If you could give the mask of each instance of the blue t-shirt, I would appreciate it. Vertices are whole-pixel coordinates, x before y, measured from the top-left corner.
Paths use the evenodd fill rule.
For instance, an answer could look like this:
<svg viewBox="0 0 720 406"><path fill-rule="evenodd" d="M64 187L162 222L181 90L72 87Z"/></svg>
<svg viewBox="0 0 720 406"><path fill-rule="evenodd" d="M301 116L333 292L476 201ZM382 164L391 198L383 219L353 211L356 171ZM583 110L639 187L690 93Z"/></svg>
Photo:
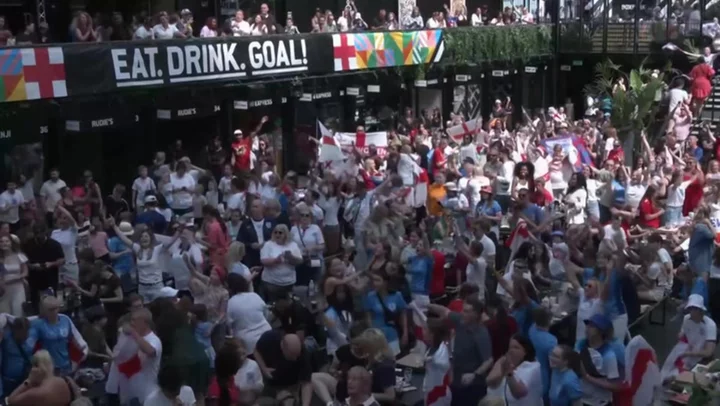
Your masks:
<svg viewBox="0 0 720 406"><path fill-rule="evenodd" d="M112 265L115 272L120 276L130 273L133 267L133 258L132 253L128 252L112 260ZM129 249L128 247L119 237L115 236L108 239L108 250L112 253L118 253Z"/></svg>
<svg viewBox="0 0 720 406"><path fill-rule="evenodd" d="M563 371L553 370L551 376L551 381L549 395L550 406L571 406L576 401L582 398L582 394L580 380L576 373L572 369L567 369Z"/></svg>
<svg viewBox="0 0 720 406"><path fill-rule="evenodd" d="M692 151L693 155L698 162L702 160L704 153L703 148L699 147L698 147Z"/></svg>
<svg viewBox="0 0 720 406"><path fill-rule="evenodd" d="M69 355L69 345L72 335L72 323L69 317L63 314L59 314L56 324L51 324L43 318L39 318L32 321L30 331L30 335L27 342L34 348L36 343L39 343L42 348L48 351L52 358L56 369L62 373L67 374L71 372L71 361Z"/></svg>
<svg viewBox="0 0 720 406"><path fill-rule="evenodd" d="M370 291L365 297L363 301L363 309L370 314L372 327L380 329L385 335L389 343L400 339L394 326L387 325L386 321L382 303L383 303L388 310L393 314L393 322L399 316L400 312L404 312L407 308L407 304L399 292L391 293L384 297L381 304L380 299L376 291Z"/></svg>
<svg viewBox="0 0 720 406"><path fill-rule="evenodd" d="M495 216L503 212L500 205L497 201L493 200L491 204L487 205L485 201L482 201L477 204L475 211L476 215L484 214L488 216Z"/></svg>
<svg viewBox="0 0 720 406"><path fill-rule="evenodd" d="M418 256L420 255L409 258L409 263L406 271L411 293L424 295L428 295L429 293L431 279L433 266L433 260L431 256Z"/></svg>
<svg viewBox="0 0 720 406"><path fill-rule="evenodd" d="M606 316L612 320L622 315L626 314L626 309L623 297L622 280L618 274L618 270L612 270L609 279L610 286L608 298L604 302Z"/></svg>
<svg viewBox="0 0 720 406"><path fill-rule="evenodd" d="M537 329L536 325L534 324L529 328L528 336L536 352L536 357L541 367L542 382L543 388L543 396L547 396L550 388L550 374L549 355L558 344L557 338L552 334L547 331Z"/></svg>
<svg viewBox="0 0 720 406"><path fill-rule="evenodd" d="M532 314L533 310L539 306L537 303L531 300L527 306L519 307L515 308L511 313L512 317L516 320L518 326L521 334L526 337L528 337L529 330L532 324Z"/></svg>
<svg viewBox="0 0 720 406"><path fill-rule="evenodd" d="M616 180L613 180L612 183L613 201L613 205L624 205L626 200L625 199L625 186L621 183Z"/></svg>
<svg viewBox="0 0 720 406"><path fill-rule="evenodd" d="M544 215L543 211L540 207L533 203L526 206L522 211L523 215L532 222L536 225L540 225L544 219Z"/></svg>
<svg viewBox="0 0 720 406"><path fill-rule="evenodd" d="M196 340L206 349L211 348L212 346L210 334L214 326L214 324L210 322L204 321L206 322L197 322L196 326L194 331Z"/></svg>
<svg viewBox="0 0 720 406"><path fill-rule="evenodd" d="M5 328L2 344L2 374L3 380L6 384L6 388L0 388L0 390L5 389L9 391L20 385L26 377L30 369L30 365L28 361L32 358L34 348L30 344L28 339L23 343L17 343L12 334L10 328Z"/></svg>

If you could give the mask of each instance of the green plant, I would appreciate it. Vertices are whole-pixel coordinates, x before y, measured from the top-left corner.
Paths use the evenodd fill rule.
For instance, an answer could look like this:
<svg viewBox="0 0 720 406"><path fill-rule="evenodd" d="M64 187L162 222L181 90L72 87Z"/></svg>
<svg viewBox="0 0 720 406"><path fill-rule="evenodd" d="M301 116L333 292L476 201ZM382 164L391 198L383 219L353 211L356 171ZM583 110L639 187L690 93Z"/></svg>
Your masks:
<svg viewBox="0 0 720 406"><path fill-rule="evenodd" d="M479 27L457 28L444 31L445 47L445 55L442 63L449 65L473 65L490 62L505 61L519 61L526 62L532 58L544 56L552 54L552 27L543 25L520 25L516 26L492 27Z"/></svg>
<svg viewBox="0 0 720 406"><path fill-rule="evenodd" d="M665 86L663 80L664 72L654 75L652 71L644 67L644 61L637 69L633 69L628 73L623 72L621 66L613 63L609 58L595 65L595 80L584 88L586 95L611 104L611 124L618 130L618 135L623 142L625 151L633 151L635 146L635 137L648 126L651 119L656 116L658 106L656 102L657 96ZM615 85L620 77L625 79L625 89ZM632 154L626 153L626 161L632 163Z"/></svg>
<svg viewBox="0 0 720 406"><path fill-rule="evenodd" d="M595 30L591 30L587 25L579 23L564 23L559 26L560 31L559 46L560 52L572 52L587 53L592 51L592 39Z"/></svg>

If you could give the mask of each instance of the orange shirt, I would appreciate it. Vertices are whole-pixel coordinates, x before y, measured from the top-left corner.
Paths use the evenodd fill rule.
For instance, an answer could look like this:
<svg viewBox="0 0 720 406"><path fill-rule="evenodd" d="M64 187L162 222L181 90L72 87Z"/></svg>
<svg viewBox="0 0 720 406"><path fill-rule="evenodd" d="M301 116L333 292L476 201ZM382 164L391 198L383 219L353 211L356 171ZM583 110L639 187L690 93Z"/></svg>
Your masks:
<svg viewBox="0 0 720 406"><path fill-rule="evenodd" d="M440 216L442 213L442 208L439 203L446 197L446 190L443 184L433 184L428 187L428 199L427 206L428 214L434 216Z"/></svg>

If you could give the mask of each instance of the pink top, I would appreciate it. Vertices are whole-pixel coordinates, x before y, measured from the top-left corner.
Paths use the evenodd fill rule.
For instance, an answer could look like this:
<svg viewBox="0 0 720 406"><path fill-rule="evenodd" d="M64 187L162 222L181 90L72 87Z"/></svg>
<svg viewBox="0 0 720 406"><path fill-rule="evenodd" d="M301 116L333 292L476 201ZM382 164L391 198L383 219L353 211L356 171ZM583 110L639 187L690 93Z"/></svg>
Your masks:
<svg viewBox="0 0 720 406"><path fill-rule="evenodd" d="M209 245L208 250L211 263L216 267L223 269L225 268L225 256L230 243L228 234L224 232L220 224L217 220L213 220L205 224L206 240Z"/></svg>
<svg viewBox="0 0 720 406"><path fill-rule="evenodd" d="M94 254L95 258L100 258L109 253L107 245L108 239L107 234L101 231L99 232L89 234L88 243Z"/></svg>

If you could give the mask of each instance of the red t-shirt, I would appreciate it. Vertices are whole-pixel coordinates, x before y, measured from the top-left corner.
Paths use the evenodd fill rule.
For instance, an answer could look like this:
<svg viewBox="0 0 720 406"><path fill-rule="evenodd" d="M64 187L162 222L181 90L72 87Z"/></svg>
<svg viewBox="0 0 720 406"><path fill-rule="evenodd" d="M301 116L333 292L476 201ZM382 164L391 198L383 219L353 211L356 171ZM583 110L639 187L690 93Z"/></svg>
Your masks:
<svg viewBox="0 0 720 406"><path fill-rule="evenodd" d="M437 171L445 169L447 162L447 160L441 148L435 148L433 154L432 158L433 162L433 166L432 166L435 171Z"/></svg>
<svg viewBox="0 0 720 406"><path fill-rule="evenodd" d="M660 216L650 220L647 219L647 216L657 213L658 210L653 204L652 200L647 198L642 200L640 204L639 209L640 225L644 227L655 228L660 228Z"/></svg>
<svg viewBox="0 0 720 406"><path fill-rule="evenodd" d="M488 320L485 324L491 339L493 358L495 361L506 354L509 346L509 338L516 334L518 330L518 325L514 318L508 315L506 318L505 326L500 327L496 319Z"/></svg>
<svg viewBox="0 0 720 406"><path fill-rule="evenodd" d="M445 255L441 252L432 249L433 265L429 293L431 295L441 295L445 293Z"/></svg>
<svg viewBox="0 0 720 406"><path fill-rule="evenodd" d="M235 158L235 170L250 170L251 162L252 137L245 137L238 141L232 143L232 152Z"/></svg>
<svg viewBox="0 0 720 406"><path fill-rule="evenodd" d="M453 300L447 306L450 311L458 313L461 313L463 309L463 302L461 299L457 298Z"/></svg>
<svg viewBox="0 0 720 406"><path fill-rule="evenodd" d="M697 207L702 199L704 193L703 190L703 184L698 178L694 182L689 185L686 189L685 198L683 206L683 215L687 217L689 213L694 211ZM688 173L685 173L683 179L684 181L691 180L692 175Z"/></svg>

